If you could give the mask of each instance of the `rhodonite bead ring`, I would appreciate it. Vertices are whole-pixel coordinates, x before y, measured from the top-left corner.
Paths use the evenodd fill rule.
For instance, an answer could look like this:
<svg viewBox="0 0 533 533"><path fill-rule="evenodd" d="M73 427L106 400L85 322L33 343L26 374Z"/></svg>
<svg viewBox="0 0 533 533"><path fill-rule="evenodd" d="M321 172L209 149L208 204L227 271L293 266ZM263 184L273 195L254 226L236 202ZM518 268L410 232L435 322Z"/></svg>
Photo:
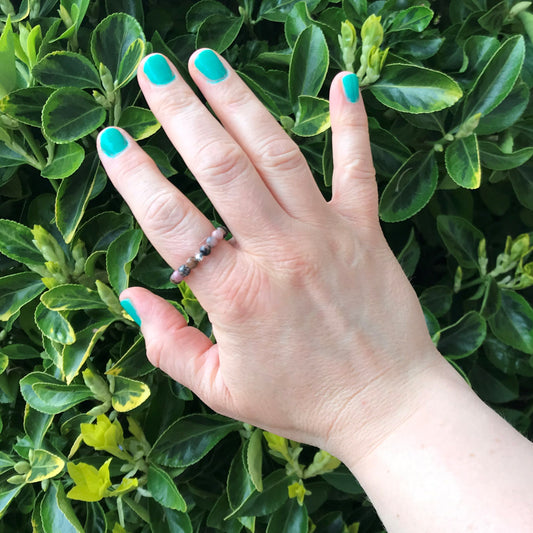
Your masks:
<svg viewBox="0 0 533 533"><path fill-rule="evenodd" d="M224 239L228 232L227 228L220 226L213 230L211 234L204 240L195 256L189 257L186 262L171 274L170 279L172 283L178 284L183 281L204 258L210 254L212 250L218 243Z"/></svg>

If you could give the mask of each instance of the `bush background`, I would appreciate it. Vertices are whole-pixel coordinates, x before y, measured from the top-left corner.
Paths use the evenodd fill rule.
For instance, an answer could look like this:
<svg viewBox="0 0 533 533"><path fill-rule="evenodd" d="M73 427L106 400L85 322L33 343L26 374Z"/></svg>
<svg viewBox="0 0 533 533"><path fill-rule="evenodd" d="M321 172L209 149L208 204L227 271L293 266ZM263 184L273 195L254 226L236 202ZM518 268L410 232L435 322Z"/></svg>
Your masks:
<svg viewBox="0 0 533 533"><path fill-rule="evenodd" d="M210 334L209 319L185 284L176 289L167 281L170 271L150 245L104 174L95 153L95 136L105 125L121 125L137 138L165 174L215 223L217 214L149 112L134 80L136 67L146 52L166 53L186 78L187 57L199 46L221 51L302 149L326 198L330 192L332 166L327 99L329 83L337 72L350 68L359 73L370 122L372 147L380 193L380 212L386 237L418 292L432 336L440 351L484 400L530 438L533 397L532 233L533 221L533 111L529 100L533 78L533 16L530 2L483 0L420 1L312 0L169 1L1 0L0 5L0 423L0 532L198 532L227 531L345 533L382 532L381 524L365 494L344 466L326 454L214 414L189 392L148 364L137 326L122 312L117 295L130 284L146 286L172 301L195 326Z"/></svg>

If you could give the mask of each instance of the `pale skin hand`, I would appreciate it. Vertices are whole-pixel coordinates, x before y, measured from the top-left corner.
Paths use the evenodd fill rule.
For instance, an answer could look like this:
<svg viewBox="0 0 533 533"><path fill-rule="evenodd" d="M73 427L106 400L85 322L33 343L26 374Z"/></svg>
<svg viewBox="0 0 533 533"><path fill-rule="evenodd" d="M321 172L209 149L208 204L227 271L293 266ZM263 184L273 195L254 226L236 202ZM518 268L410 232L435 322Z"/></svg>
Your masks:
<svg viewBox="0 0 533 533"><path fill-rule="evenodd" d="M194 54L189 65L190 74L221 122L217 122L173 68L176 78L164 86L153 85L139 67L138 82L152 111L232 232L233 240L220 243L186 281L209 314L217 344L188 324L169 303L141 288L130 288L120 296L131 300L141 320L148 356L152 363L189 388L214 410L292 439L322 447L344 460L356 475L360 473L372 499L378 502L377 507L390 531L423 531L419 529L401 529L402 523L387 500L385 484L377 476L393 470L381 455L415 419L429 427L425 409L436 382L448 384L461 400L461 413L469 402L482 405L436 351L429 336L417 298L381 232L377 210L377 193L363 102L350 103L343 94L341 73L333 80L330 95L334 164L332 201L325 202L299 149L222 58L229 76L213 85L194 66ZM116 157L100 156L107 172L156 249L173 269L198 250L199 243L212 232L212 224L160 174L154 162L124 133L129 146ZM431 522L424 522L431 529L436 510L426 504ZM411 474L409 468L399 471L400 480ZM434 491L434 507L444 497Z"/></svg>

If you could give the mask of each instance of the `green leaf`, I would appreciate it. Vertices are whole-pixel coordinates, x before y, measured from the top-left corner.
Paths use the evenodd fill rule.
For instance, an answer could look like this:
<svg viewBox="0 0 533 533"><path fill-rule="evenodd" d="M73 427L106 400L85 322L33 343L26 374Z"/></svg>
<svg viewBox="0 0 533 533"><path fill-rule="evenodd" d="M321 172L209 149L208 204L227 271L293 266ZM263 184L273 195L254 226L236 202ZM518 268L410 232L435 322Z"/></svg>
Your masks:
<svg viewBox="0 0 533 533"><path fill-rule="evenodd" d="M479 245L484 236L481 232L465 219L460 217L447 215L439 215L437 218L437 229L447 249L455 258L461 267L479 269L478 255Z"/></svg>
<svg viewBox="0 0 533 533"><path fill-rule="evenodd" d="M301 1L295 4L289 13L285 22L284 28L285 30L285 35L288 45L293 48L301 32L313 23L313 21L309 13L307 5L305 2Z"/></svg>
<svg viewBox="0 0 533 533"><path fill-rule="evenodd" d="M26 479L26 483L34 483L54 477L60 473L65 468L65 461L58 456L42 449L36 449L33 454L33 458L31 462L31 469Z"/></svg>
<svg viewBox="0 0 533 533"><path fill-rule="evenodd" d="M85 156L85 151L82 146L74 142L57 145L53 160L45 166L41 172L41 176L50 179L64 179L76 172L84 160Z"/></svg>
<svg viewBox="0 0 533 533"><path fill-rule="evenodd" d="M448 173L455 183L467 189L478 189L481 183L481 171L479 149L476 135L473 134L463 138L455 139L447 148L445 154L445 162Z"/></svg>
<svg viewBox="0 0 533 533"><path fill-rule="evenodd" d="M121 234L109 247L106 258L106 265L110 284L118 295L128 287L131 264L137 255L143 236L142 230L136 229L131 229Z"/></svg>
<svg viewBox="0 0 533 533"><path fill-rule="evenodd" d="M86 520L84 526L86 532L90 531L92 533L106 533L108 530L108 526L106 516L102 507L99 502L87 502L87 515Z"/></svg>
<svg viewBox="0 0 533 533"><path fill-rule="evenodd" d="M381 219L386 222L398 222L409 218L421 210L430 200L436 190L438 179L438 170L435 157L433 152L415 152L402 166L392 178L383 191L379 206Z"/></svg>
<svg viewBox="0 0 533 533"><path fill-rule="evenodd" d="M396 173L404 162L410 157L411 153L407 147L398 139L387 130L380 127L376 120L369 119L370 133L370 140L374 165L378 174L390 178Z"/></svg>
<svg viewBox="0 0 533 533"><path fill-rule="evenodd" d="M511 183L516 196L520 203L529 209L533 211L533 161L529 160L529 161L511 173L510 178Z"/></svg>
<svg viewBox="0 0 533 533"><path fill-rule="evenodd" d="M203 21L198 30L196 41L196 48L210 48L220 53L226 50L234 42L238 35L243 24L243 17L228 16L221 14L213 14Z"/></svg>
<svg viewBox="0 0 533 533"><path fill-rule="evenodd" d="M66 385L61 381L49 375L42 372L33 372L23 377L20 381L20 386L21 394L31 407L43 413L52 414L57 414L63 412L80 403L92 397L93 395L89 388L83 385Z"/></svg>
<svg viewBox="0 0 533 533"><path fill-rule="evenodd" d="M154 499L164 507L170 508L182 512L186 512L187 507L186 503L169 474L155 465L150 465L148 471L148 479L147 483L148 489L151 493Z"/></svg>
<svg viewBox="0 0 533 533"><path fill-rule="evenodd" d="M54 416L34 410L27 404L24 413L24 429L31 440L35 448L41 448L42 442L53 421Z"/></svg>
<svg viewBox="0 0 533 533"><path fill-rule="evenodd" d="M6 321L21 309L21 307L35 298L46 288L41 280L41 276L34 273L26 272L0 277L0 321Z"/></svg>
<svg viewBox="0 0 533 533"><path fill-rule="evenodd" d="M72 344L76 339L75 333L71 325L65 317L60 312L51 310L46 307L40 302L35 311L35 322L38 327L45 336L54 341L63 344Z"/></svg>
<svg viewBox="0 0 533 533"><path fill-rule="evenodd" d="M296 115L296 120L292 131L299 136L307 137L317 135L325 131L330 128L330 124L329 101L312 96L298 96L298 111Z"/></svg>
<svg viewBox="0 0 533 533"><path fill-rule="evenodd" d="M8 486L4 486L0 488L0 518L4 515L9 505L17 496L24 486L23 484L10 488L9 484Z"/></svg>
<svg viewBox="0 0 533 533"><path fill-rule="evenodd" d="M224 5L220 2L215 0L201 0L193 4L187 12L186 17L186 23L187 31L191 33L196 33L201 25L209 16L216 15L222 15L228 17L232 15L232 12Z"/></svg>
<svg viewBox="0 0 533 533"><path fill-rule="evenodd" d="M87 156L78 170L71 176L62 181L57 192L55 209L56 221L57 227L61 232L66 243L70 243L74 237L77 228L82 218L94 187L99 166L99 160L96 154L92 154Z"/></svg>
<svg viewBox="0 0 533 533"><path fill-rule="evenodd" d="M98 292L90 289L82 285L76 284L65 284L54 287L42 295L41 300L44 305L49 309L55 311L69 311L73 310L102 309L106 308L106 306L99 297Z"/></svg>
<svg viewBox="0 0 533 533"><path fill-rule="evenodd" d="M528 354L533 354L533 310L531 306L524 297L511 290L501 290L501 303L500 307L493 317L489 318L489 324L493 333L498 339L512 347Z"/></svg>
<svg viewBox="0 0 533 533"><path fill-rule="evenodd" d="M291 101L295 106L298 102L298 97L302 95L317 96L324 82L329 66L329 54L328 47L323 32L319 27L312 25L301 32L295 44L291 57L289 69L289 92Z"/></svg>
<svg viewBox="0 0 533 533"><path fill-rule="evenodd" d="M123 110L117 125L123 128L136 140L141 140L149 137L158 131L161 126L151 111L140 107L130 106Z"/></svg>
<svg viewBox="0 0 533 533"><path fill-rule="evenodd" d="M109 319L100 321L92 324L88 327L76 333L76 338L75 342L64 347L62 355L62 371L65 381L69 384L76 377L91 353L96 343L108 327L114 320L114 317Z"/></svg>
<svg viewBox="0 0 533 533"><path fill-rule="evenodd" d="M456 323L441 330L439 340L437 347L441 354L450 358L456 359L468 356L477 350L483 343L485 339L487 329L485 320L480 314L475 311L470 311L462 317Z"/></svg>
<svg viewBox="0 0 533 533"><path fill-rule="evenodd" d="M29 345L25 344L15 344L8 344L0 347L0 353L6 356L11 360L23 360L39 358L41 353L33 347Z"/></svg>
<svg viewBox="0 0 533 533"><path fill-rule="evenodd" d="M43 85L55 88L74 87L81 89L90 88L100 89L101 85L100 78L98 72L92 63L85 57L78 53L63 51L56 51L47 55L34 66L32 73L36 80Z"/></svg>
<svg viewBox="0 0 533 533"><path fill-rule="evenodd" d="M484 117L499 105L511 91L521 71L525 53L525 45L523 36L515 35L504 42L492 57L476 80L464 103L463 116L463 121L480 112Z"/></svg>
<svg viewBox="0 0 533 533"><path fill-rule="evenodd" d="M404 31L408 30L418 32L422 32L430 23L434 14L432 10L423 6L413 6L396 13L395 15L386 26L386 31L391 32Z"/></svg>
<svg viewBox="0 0 533 533"><path fill-rule="evenodd" d="M40 265L44 265L45 260L42 255L33 242L33 236L32 232L28 227L13 221L4 219L0 219L0 252L13 260L23 263L29 266Z"/></svg>
<svg viewBox="0 0 533 533"><path fill-rule="evenodd" d="M54 90L44 87L30 87L14 91L0 99L0 111L12 118L30 126L41 127L41 120L42 108Z"/></svg>
<svg viewBox="0 0 533 533"><path fill-rule="evenodd" d="M272 515L269 521L266 533L308 533L308 515L305 505L300 506L295 498L291 498L281 508Z"/></svg>
<svg viewBox="0 0 533 533"><path fill-rule="evenodd" d="M262 430L256 428L253 432L246 446L246 467L253 485L257 491L262 492L263 488L262 470L263 458L263 447L262 449L263 434Z"/></svg>
<svg viewBox="0 0 533 533"><path fill-rule="evenodd" d="M233 511L238 511L252 494L255 488L250 476L246 467L247 460L246 453L246 446L241 446L234 456L230 466L227 481L227 492L229 505Z"/></svg>
<svg viewBox="0 0 533 533"><path fill-rule="evenodd" d="M407 242L398 255L397 258L406 276L410 278L415 272L421 254L420 247L416 239L414 229L412 228Z"/></svg>
<svg viewBox="0 0 533 533"><path fill-rule="evenodd" d="M529 160L533 155L533 147L526 147L511 153L504 153L497 144L489 141L482 141L479 143L481 160L483 164L483 166L493 170L507 170L521 166Z"/></svg>
<svg viewBox="0 0 533 533"><path fill-rule="evenodd" d="M420 303L434 314L437 319L445 315L451 309L453 298L453 292L450 287L443 285L434 285L424 290L419 299Z"/></svg>
<svg viewBox="0 0 533 533"><path fill-rule="evenodd" d="M257 19L258 20L264 19L276 22L285 22L289 13L298 2L303 0L263 0L260 5L259 11ZM319 5L321 0L304 0L310 12L311 12Z"/></svg>
<svg viewBox="0 0 533 533"><path fill-rule="evenodd" d="M382 70L380 79L369 87L373 95L382 103L388 107L406 113L432 113L452 106L462 97L462 91L459 85L452 79L441 72L413 65L401 64L388 64Z"/></svg>
<svg viewBox="0 0 533 533"><path fill-rule="evenodd" d="M9 16L0 36L0 98L1 98L8 94L16 88L17 82L17 78L15 48L15 41L10 17Z"/></svg>
<svg viewBox="0 0 533 533"><path fill-rule="evenodd" d="M150 528L153 533L193 533L193 529L191 520L187 514L159 505L154 500L150 499L148 505L150 516Z"/></svg>
<svg viewBox="0 0 533 533"><path fill-rule="evenodd" d="M131 215L126 213L118 213L110 211L105 211L97 214L82 225L79 230L78 236L85 244L89 252L102 251L106 251L111 243L120 235L133 227L133 219Z"/></svg>
<svg viewBox="0 0 533 533"><path fill-rule="evenodd" d="M93 59L96 65L103 63L109 70L113 78L115 89L128 83L134 76L137 68L145 53L145 38L142 28L135 18L125 13L114 13L102 20L92 33L91 42L91 51Z"/></svg>
<svg viewBox="0 0 533 533"><path fill-rule="evenodd" d="M84 533L84 530L75 514L70 502L66 497L63 486L60 482L52 482L49 487L43 498L41 505L41 517L44 533Z"/></svg>
<svg viewBox="0 0 533 533"><path fill-rule="evenodd" d="M42 116L43 129L47 137L58 144L71 142L86 136L102 125L106 117L106 110L96 102L93 97L81 89L70 87L64 87L56 90L49 98L43 107Z"/></svg>
<svg viewBox="0 0 533 533"><path fill-rule="evenodd" d="M516 376L505 375L494 368L485 368L479 361L469 373L468 376L474 389L481 398L486 401L496 403L506 403L517 399L519 395L518 381Z"/></svg>
<svg viewBox="0 0 533 533"><path fill-rule="evenodd" d="M112 396L112 405L115 410L119 412L127 412L136 408L147 400L150 395L150 388L143 382L116 375L113 379L115 383L113 395Z"/></svg>
<svg viewBox="0 0 533 533"><path fill-rule="evenodd" d="M181 418L171 425L157 440L149 454L150 459L155 463L173 467L182 467L192 465L201 459L221 440L231 432L240 429L242 423L217 415L210 415L195 414Z"/></svg>

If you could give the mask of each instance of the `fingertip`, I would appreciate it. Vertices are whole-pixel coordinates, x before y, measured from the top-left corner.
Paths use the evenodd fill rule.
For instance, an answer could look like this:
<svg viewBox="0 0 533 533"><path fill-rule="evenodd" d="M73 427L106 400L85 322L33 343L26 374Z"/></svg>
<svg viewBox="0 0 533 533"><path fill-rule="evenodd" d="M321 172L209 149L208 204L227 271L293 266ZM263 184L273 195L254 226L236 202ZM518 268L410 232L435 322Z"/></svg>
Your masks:
<svg viewBox="0 0 533 533"><path fill-rule="evenodd" d="M230 70L220 56L214 50L207 48L202 48L195 51L189 58L189 71L196 80L195 71L201 74L202 78L210 84L216 84L228 78Z"/></svg>
<svg viewBox="0 0 533 533"><path fill-rule="evenodd" d="M97 144L100 154L112 159L123 153L129 145L131 140L127 134L122 128L114 127L108 127L99 132L97 139Z"/></svg>

